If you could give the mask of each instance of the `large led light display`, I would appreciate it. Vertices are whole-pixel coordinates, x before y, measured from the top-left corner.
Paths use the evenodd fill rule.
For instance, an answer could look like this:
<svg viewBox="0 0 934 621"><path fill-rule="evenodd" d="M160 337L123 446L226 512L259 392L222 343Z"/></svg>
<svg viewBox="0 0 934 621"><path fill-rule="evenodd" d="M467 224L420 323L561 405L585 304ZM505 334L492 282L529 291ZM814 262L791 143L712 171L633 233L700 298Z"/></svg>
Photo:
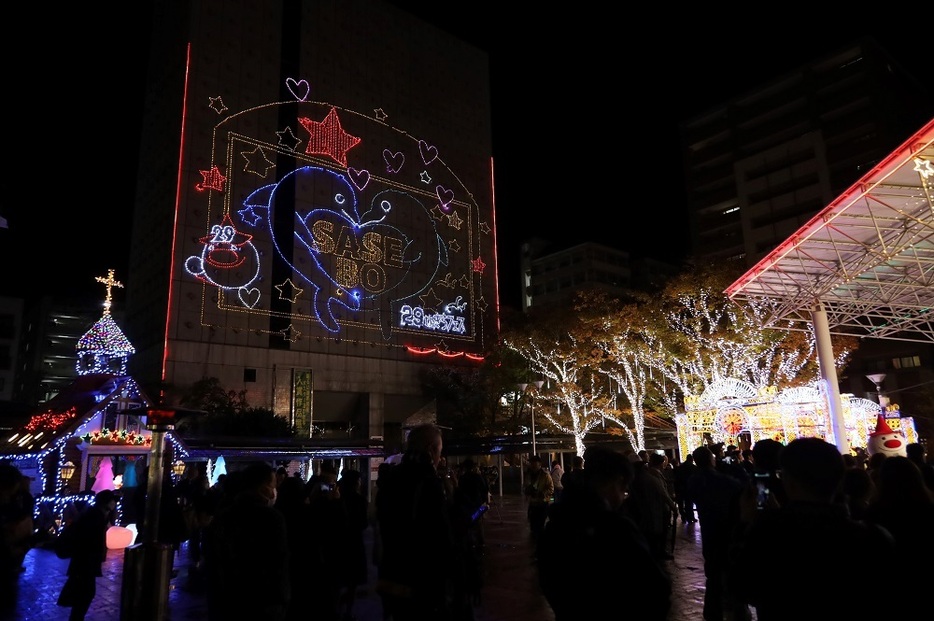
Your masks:
<svg viewBox="0 0 934 621"><path fill-rule="evenodd" d="M199 179L190 185L189 205L203 203L206 217L202 235L186 240L182 268L187 279L203 282L201 324L216 329L266 332L292 344L310 338L345 339L407 348L411 351L463 352L474 356L485 347L495 324L486 315L495 312L494 238L491 205L480 205L431 140L393 126L384 109L361 113L331 103L309 100L309 82L288 78L284 89L293 99L232 112L219 95L200 103L216 114L207 165L198 167Z"/></svg>
<svg viewBox="0 0 934 621"><path fill-rule="evenodd" d="M699 446L710 443L739 444L743 435L751 445L764 437L786 444L798 437L819 437L833 444L834 440L829 409L826 382L821 380L810 385L783 389L779 391L773 386L757 388L748 382L735 379L722 379L711 384L702 395L688 395L685 399L685 411L675 415L680 455L687 455ZM850 394L841 394L844 427L850 447L867 447L868 439L881 415L892 428L899 431L911 442L919 441L913 417L902 416L898 404L883 407L879 404Z"/></svg>

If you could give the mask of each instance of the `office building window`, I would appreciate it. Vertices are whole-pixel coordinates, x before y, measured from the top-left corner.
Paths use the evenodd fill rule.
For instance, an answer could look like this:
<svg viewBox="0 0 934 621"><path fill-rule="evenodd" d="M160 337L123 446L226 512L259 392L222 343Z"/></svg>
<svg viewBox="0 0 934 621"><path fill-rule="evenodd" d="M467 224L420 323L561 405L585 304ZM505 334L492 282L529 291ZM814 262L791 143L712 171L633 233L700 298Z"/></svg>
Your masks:
<svg viewBox="0 0 934 621"><path fill-rule="evenodd" d="M892 364L895 369L902 369L918 367L920 366L920 356L908 356L892 359Z"/></svg>
<svg viewBox="0 0 934 621"><path fill-rule="evenodd" d="M0 338L9 339L13 338L15 326L14 316L12 314L4 313L0 315Z"/></svg>

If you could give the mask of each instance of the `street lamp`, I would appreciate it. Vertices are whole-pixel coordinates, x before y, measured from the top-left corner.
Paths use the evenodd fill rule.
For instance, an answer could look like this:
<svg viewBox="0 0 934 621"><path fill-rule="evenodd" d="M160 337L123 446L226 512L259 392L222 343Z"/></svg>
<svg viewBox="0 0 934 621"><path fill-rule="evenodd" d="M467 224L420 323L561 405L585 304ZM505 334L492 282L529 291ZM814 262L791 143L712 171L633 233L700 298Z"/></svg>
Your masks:
<svg viewBox="0 0 934 621"><path fill-rule="evenodd" d="M537 450L535 432L534 403L534 399L530 403L531 430L532 442L532 454L537 455ZM531 383L535 386L536 390L540 390L545 381L542 380L537 380ZM529 385L528 383L520 383L518 386L523 395Z"/></svg>
<svg viewBox="0 0 934 621"><path fill-rule="evenodd" d="M172 471L176 478L181 478L184 474L186 468L186 464L180 459L174 462L172 466Z"/></svg>
<svg viewBox="0 0 934 621"><path fill-rule="evenodd" d="M874 374L869 374L865 376L875 384L878 401L883 411L889 403L888 397L882 394L882 383L887 375L883 373L878 373Z"/></svg>

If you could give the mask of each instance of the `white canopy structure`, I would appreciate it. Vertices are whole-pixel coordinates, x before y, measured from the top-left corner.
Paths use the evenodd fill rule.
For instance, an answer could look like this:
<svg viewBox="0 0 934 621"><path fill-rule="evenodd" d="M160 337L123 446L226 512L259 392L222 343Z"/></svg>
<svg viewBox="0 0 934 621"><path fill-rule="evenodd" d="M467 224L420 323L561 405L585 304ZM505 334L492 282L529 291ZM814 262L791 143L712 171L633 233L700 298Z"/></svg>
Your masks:
<svg viewBox="0 0 934 621"><path fill-rule="evenodd" d="M769 320L770 326L791 329L814 329L822 378L827 382L835 441L841 452L848 452L830 340L831 334L932 343L934 337L934 148L934 118L896 150L724 291L733 300L773 299L777 308Z"/></svg>

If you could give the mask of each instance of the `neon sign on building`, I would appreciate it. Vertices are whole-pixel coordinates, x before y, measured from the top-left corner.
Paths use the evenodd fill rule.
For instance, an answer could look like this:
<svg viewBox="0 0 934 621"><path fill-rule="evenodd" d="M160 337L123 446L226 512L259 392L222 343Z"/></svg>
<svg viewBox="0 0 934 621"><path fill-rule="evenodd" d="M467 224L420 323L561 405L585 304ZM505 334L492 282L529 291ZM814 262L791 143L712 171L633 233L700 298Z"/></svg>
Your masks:
<svg viewBox="0 0 934 621"><path fill-rule="evenodd" d="M216 115L210 164L198 169L198 179L190 186L204 205L206 217L201 234L191 239L183 266L189 277L203 282L202 324L213 328L278 333L288 342L323 336L401 347L436 347L439 351L483 349L485 314L493 308L493 249L492 210L481 208L436 146L391 125L382 108L366 115L324 102L309 101L308 81L289 79L286 84L295 101L270 103L232 114L219 95L204 103ZM277 319L266 324L254 320L258 317ZM274 127L278 130L267 134L260 128Z"/></svg>

